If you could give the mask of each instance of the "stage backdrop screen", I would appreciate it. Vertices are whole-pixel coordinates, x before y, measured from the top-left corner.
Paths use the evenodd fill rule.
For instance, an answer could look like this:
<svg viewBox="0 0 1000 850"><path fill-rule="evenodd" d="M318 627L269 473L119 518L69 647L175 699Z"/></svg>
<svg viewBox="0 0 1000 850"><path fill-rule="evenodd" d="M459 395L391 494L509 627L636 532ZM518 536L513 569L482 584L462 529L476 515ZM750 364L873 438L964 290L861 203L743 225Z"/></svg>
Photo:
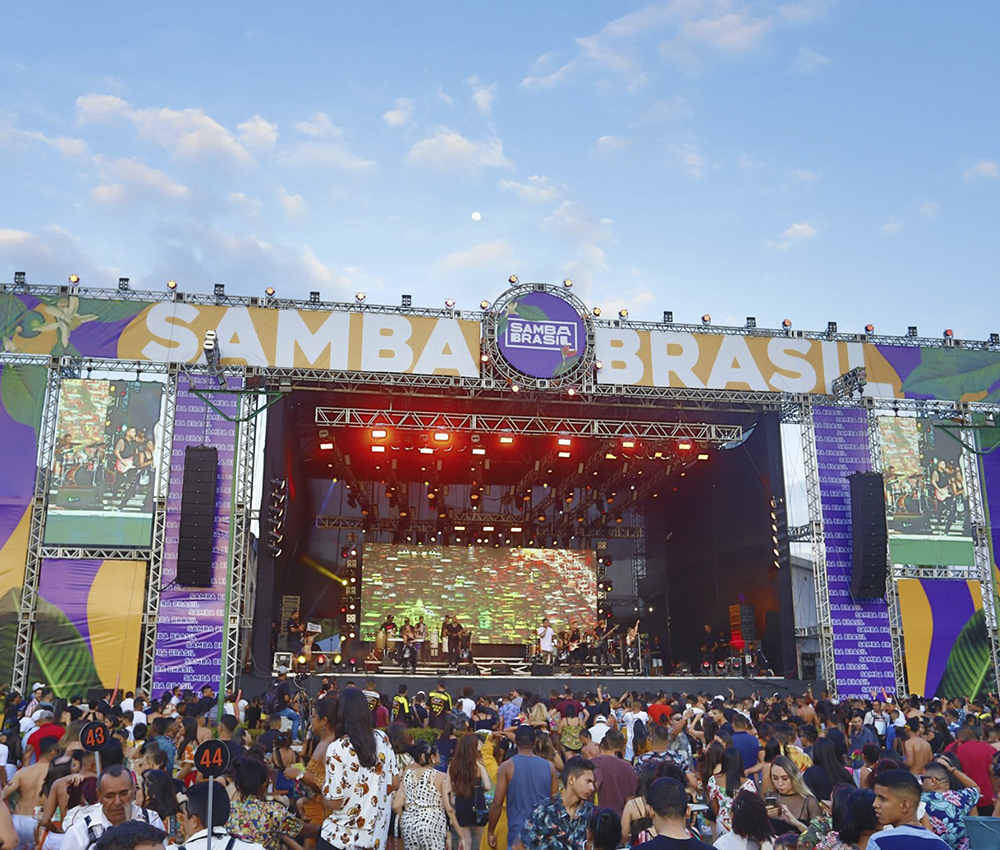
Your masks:
<svg viewBox="0 0 1000 850"><path fill-rule="evenodd" d="M159 440L162 385L154 382L65 379L60 390L44 542L53 545L141 548L151 544L156 449Z"/></svg>
<svg viewBox="0 0 1000 850"><path fill-rule="evenodd" d="M401 627L406 616L414 622L422 615L431 630L439 630L445 614L456 614L461 624L472 630L474 643L530 643L536 639L536 630L545 616L558 628L572 619L591 624L596 613L596 557L593 551L546 549L366 544L362 566L362 636L372 637L387 614L392 613Z"/></svg>

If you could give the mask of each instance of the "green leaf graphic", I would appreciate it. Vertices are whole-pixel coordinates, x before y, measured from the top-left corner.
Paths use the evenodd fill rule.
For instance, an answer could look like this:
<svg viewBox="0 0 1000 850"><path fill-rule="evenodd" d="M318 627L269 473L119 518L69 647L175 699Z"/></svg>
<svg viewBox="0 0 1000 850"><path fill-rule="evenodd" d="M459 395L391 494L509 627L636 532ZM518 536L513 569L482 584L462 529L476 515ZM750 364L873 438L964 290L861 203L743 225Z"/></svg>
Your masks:
<svg viewBox="0 0 1000 850"><path fill-rule="evenodd" d="M906 394L928 395L939 399L960 400L966 393L983 393L1000 379L1000 353L984 351L956 351L943 349L922 349L920 363L901 385ZM995 390L986 397L994 401L1000 399L1000 390Z"/></svg>
<svg viewBox="0 0 1000 850"><path fill-rule="evenodd" d="M0 293L0 338L5 340L10 339L20 330L20 336L28 338L38 335L34 330L36 326L44 323L44 318L37 312L28 310L23 302L16 296L10 293Z"/></svg>
<svg viewBox="0 0 1000 850"><path fill-rule="evenodd" d="M146 302L128 301L112 301L92 299L81 299L77 315L97 315L97 321L104 322L114 322L133 317L150 305Z"/></svg>
<svg viewBox="0 0 1000 850"><path fill-rule="evenodd" d="M558 377L571 371L575 368L581 359L581 355L573 355L563 359L555 368L552 375L553 378Z"/></svg>
<svg viewBox="0 0 1000 850"><path fill-rule="evenodd" d="M984 610L980 609L973 614L962 629L949 656L947 663L936 693L940 695L960 695L964 697L975 697L985 690L992 689L992 682L988 682L991 670L991 659L989 639L987 633Z"/></svg>
<svg viewBox="0 0 1000 850"><path fill-rule="evenodd" d="M540 308L534 305L526 304L518 302L516 309L516 314L520 317L529 321L544 321L548 320L547 314Z"/></svg>
<svg viewBox="0 0 1000 850"><path fill-rule="evenodd" d="M498 321L497 330L497 335L498 339L503 339L505 334L506 329L508 324L508 315L501 315Z"/></svg>
<svg viewBox="0 0 1000 850"><path fill-rule="evenodd" d="M43 365L6 364L0 375L0 397L5 408L11 417L21 423L37 430L41 415L44 400L47 372Z"/></svg>
<svg viewBox="0 0 1000 850"><path fill-rule="evenodd" d="M45 682L53 688L57 696L67 697L76 693L86 694L87 689L101 687L92 654L85 640L75 626L61 610L39 597L30 669L30 678ZM21 590L12 588L0 601L0 622L16 624L20 603ZM12 665L17 629L12 626L0 630L0 663Z"/></svg>

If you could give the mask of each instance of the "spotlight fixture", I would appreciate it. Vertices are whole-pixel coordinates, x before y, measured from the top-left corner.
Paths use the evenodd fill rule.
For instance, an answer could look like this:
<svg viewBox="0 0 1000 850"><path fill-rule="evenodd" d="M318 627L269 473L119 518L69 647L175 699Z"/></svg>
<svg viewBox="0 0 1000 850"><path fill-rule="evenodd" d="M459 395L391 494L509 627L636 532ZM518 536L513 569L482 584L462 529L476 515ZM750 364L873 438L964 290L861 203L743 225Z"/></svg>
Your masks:
<svg viewBox="0 0 1000 850"><path fill-rule="evenodd" d="M563 287L567 289L571 288L573 285L573 281L570 279L564 279L562 283L563 283Z"/></svg>
<svg viewBox="0 0 1000 850"><path fill-rule="evenodd" d="M874 333L875 327L872 323L867 323L864 329L866 334L870 335Z"/></svg>
<svg viewBox="0 0 1000 850"><path fill-rule="evenodd" d="M370 450L374 453L385 453L387 448L383 445L373 445Z"/></svg>
<svg viewBox="0 0 1000 850"><path fill-rule="evenodd" d="M175 280L171 279L166 284L168 289L172 291L177 289L178 285Z"/></svg>
<svg viewBox="0 0 1000 850"><path fill-rule="evenodd" d="M834 321L828 321L827 326L827 334L832 335L838 333L838 323Z"/></svg>
<svg viewBox="0 0 1000 850"><path fill-rule="evenodd" d="M603 361L599 360L595 360L594 364L595 368L595 369L600 370L603 368Z"/></svg>
<svg viewBox="0 0 1000 850"><path fill-rule="evenodd" d="M484 352L482 352L480 357L481 363L485 363L489 362L489 357L488 353Z"/></svg>
<svg viewBox="0 0 1000 850"><path fill-rule="evenodd" d="M943 335L944 339L951 339L954 337L954 333L953 329L949 328L944 330Z"/></svg>
<svg viewBox="0 0 1000 850"><path fill-rule="evenodd" d="M514 274L513 274L509 276L508 281L511 285L516 285L518 282L518 276Z"/></svg>
<svg viewBox="0 0 1000 850"><path fill-rule="evenodd" d="M487 299L483 299L480 303L480 308L485 311L486 310L490 307L490 303Z"/></svg>
<svg viewBox="0 0 1000 850"><path fill-rule="evenodd" d="M627 319L629 314L628 310L624 308L620 309L618 314L620 319Z"/></svg>
<svg viewBox="0 0 1000 850"><path fill-rule="evenodd" d="M664 324L672 324L674 321L673 311L663 311L663 318L662 320Z"/></svg>
<svg viewBox="0 0 1000 850"><path fill-rule="evenodd" d="M265 289L265 293L268 298L273 298L277 292L273 286L269 286Z"/></svg>
<svg viewBox="0 0 1000 850"><path fill-rule="evenodd" d="M225 285L218 283L214 285L213 292L215 298L218 299L225 297Z"/></svg>
<svg viewBox="0 0 1000 850"><path fill-rule="evenodd" d="M309 296L309 303L316 304L320 303L320 291L310 291Z"/></svg>
<svg viewBox="0 0 1000 850"><path fill-rule="evenodd" d="M785 318L782 322L782 326L785 330L792 328L792 322L790 318Z"/></svg>
<svg viewBox="0 0 1000 850"><path fill-rule="evenodd" d="M600 307L598 306L597 306L592 309L592 313L594 317L600 317L602 311Z"/></svg>
<svg viewBox="0 0 1000 850"><path fill-rule="evenodd" d="M990 333L989 338L989 344L992 346L1000 346L1000 334L996 333Z"/></svg>
<svg viewBox="0 0 1000 850"><path fill-rule="evenodd" d="M125 277L120 277L118 283L118 290L124 292L129 290L130 286L129 282L129 278Z"/></svg>
<svg viewBox="0 0 1000 850"><path fill-rule="evenodd" d="M711 324L711 315L706 313L702 316L701 320L702 324L707 326Z"/></svg>
<svg viewBox="0 0 1000 850"><path fill-rule="evenodd" d="M80 277L75 274L71 274L68 278L69 283L75 285L80 282Z"/></svg>
<svg viewBox="0 0 1000 850"><path fill-rule="evenodd" d="M433 439L437 442L446 442L450 439L450 435L448 432L440 431L436 431L433 435Z"/></svg>
<svg viewBox="0 0 1000 850"><path fill-rule="evenodd" d="M917 326L908 326L907 332L907 336L911 338L916 338L918 335L918 330Z"/></svg>
<svg viewBox="0 0 1000 850"><path fill-rule="evenodd" d="M408 294L403 294L401 297L401 306L404 308L408 308L412 307L412 295Z"/></svg>
<svg viewBox="0 0 1000 850"><path fill-rule="evenodd" d="M746 323L745 327L748 329L755 329L757 326L757 322L756 318L752 316L748 316L746 319Z"/></svg>
<svg viewBox="0 0 1000 850"><path fill-rule="evenodd" d="M355 298L358 303L363 303L366 298L366 293L360 291L355 294Z"/></svg>
<svg viewBox="0 0 1000 850"><path fill-rule="evenodd" d="M557 439L557 445L562 446L571 446L573 440L569 437L561 437Z"/></svg>
<svg viewBox="0 0 1000 850"><path fill-rule="evenodd" d="M455 299L450 297L445 299L445 306L449 309L453 309L456 303Z"/></svg>
<svg viewBox="0 0 1000 850"><path fill-rule="evenodd" d="M571 396L571 397L576 395L576 389L573 387L569 387L567 390L567 395Z"/></svg>
<svg viewBox="0 0 1000 850"><path fill-rule="evenodd" d="M512 392L517 393L521 390L518 384L514 383L512 383L510 388Z"/></svg>

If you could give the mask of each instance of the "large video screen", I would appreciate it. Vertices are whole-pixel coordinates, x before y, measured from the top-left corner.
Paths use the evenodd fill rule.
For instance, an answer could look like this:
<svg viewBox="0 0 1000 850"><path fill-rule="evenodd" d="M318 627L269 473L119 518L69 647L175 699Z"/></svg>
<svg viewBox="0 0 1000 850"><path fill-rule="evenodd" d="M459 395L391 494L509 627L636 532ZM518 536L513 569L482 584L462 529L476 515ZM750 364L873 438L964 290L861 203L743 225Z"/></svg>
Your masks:
<svg viewBox="0 0 1000 850"><path fill-rule="evenodd" d="M408 616L413 623L422 615L431 630L439 630L445 614L456 614L461 624L472 630L472 640L477 643L527 644L533 642L542 619L547 616L557 627L573 619L591 624L596 611L596 557L592 551L543 549L367 544L364 550L362 590L362 636L373 634L387 614L393 614L400 626Z"/></svg>
<svg viewBox="0 0 1000 850"><path fill-rule="evenodd" d="M162 386L154 382L71 379L61 382L44 539L48 545L93 546L124 548L148 547L151 541L155 483L155 460L159 439Z"/></svg>

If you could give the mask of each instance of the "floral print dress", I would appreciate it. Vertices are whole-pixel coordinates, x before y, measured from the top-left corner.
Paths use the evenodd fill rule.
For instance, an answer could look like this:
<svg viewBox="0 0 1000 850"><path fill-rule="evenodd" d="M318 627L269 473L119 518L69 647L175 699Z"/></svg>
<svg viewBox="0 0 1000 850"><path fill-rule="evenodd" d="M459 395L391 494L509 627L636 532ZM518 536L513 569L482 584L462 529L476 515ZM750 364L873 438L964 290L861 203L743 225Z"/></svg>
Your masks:
<svg viewBox="0 0 1000 850"><path fill-rule="evenodd" d="M373 767L361 767L356 753L346 736L330 744L327 750L325 780L322 791L325 797L332 800L343 799L343 804L326 818L321 829L321 838L335 847L350 850L361 848L368 850L382 850L387 842L391 805L389 790L395 771L395 755L384 733L375 730L376 758Z"/></svg>

